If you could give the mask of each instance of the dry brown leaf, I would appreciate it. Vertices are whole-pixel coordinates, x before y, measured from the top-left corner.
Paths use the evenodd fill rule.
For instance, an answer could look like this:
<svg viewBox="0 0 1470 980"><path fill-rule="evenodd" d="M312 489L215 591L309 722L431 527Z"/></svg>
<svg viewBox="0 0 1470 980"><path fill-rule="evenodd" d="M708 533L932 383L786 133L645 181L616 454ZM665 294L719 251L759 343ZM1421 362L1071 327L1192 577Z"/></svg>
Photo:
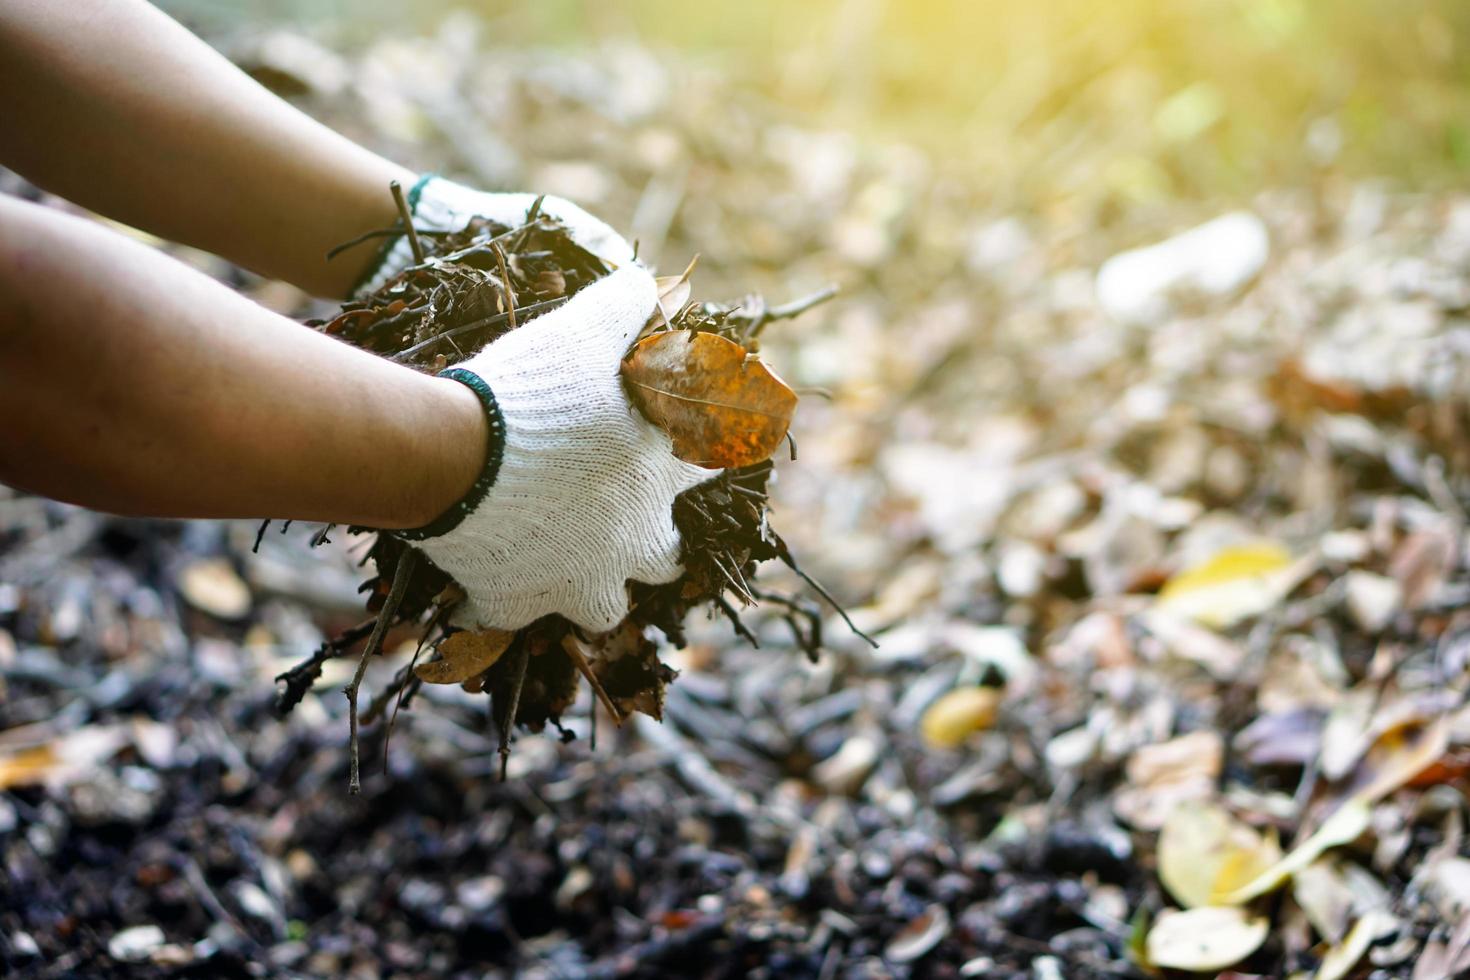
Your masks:
<svg viewBox="0 0 1470 980"><path fill-rule="evenodd" d="M740 345L711 333L676 330L656 334L638 342L623 363L622 374L633 401L648 419L671 436L676 457L707 467L730 468L755 464L771 457L785 436L797 403L797 395L764 364L749 357Z"/></svg>
<svg viewBox="0 0 1470 980"><path fill-rule="evenodd" d="M463 683L478 675L496 663L508 647L516 633L492 629L479 632L464 631L453 634L439 645L438 650L441 659L414 666L414 673L426 683L441 684Z"/></svg>
<svg viewBox="0 0 1470 980"><path fill-rule="evenodd" d="M1409 718L1392 725L1378 735L1359 762L1351 782L1352 798L1373 803L1409 782L1444 756L1449 746L1449 721L1442 716L1434 719Z"/></svg>

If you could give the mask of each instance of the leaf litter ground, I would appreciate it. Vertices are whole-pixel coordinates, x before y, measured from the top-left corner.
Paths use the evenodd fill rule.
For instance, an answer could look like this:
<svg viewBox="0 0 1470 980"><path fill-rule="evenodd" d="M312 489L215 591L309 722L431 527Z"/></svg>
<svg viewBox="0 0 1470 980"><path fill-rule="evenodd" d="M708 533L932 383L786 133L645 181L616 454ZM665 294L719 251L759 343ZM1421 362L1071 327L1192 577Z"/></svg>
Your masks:
<svg viewBox="0 0 1470 980"><path fill-rule="evenodd" d="M1102 315L1094 273L1112 253L1214 215L1185 201L1159 215L1065 201L1007 214L956 158L832 137L705 70L687 72L640 49L468 57L445 37L388 40L348 59L317 47L312 57L381 90L382 65L414 59L389 113L295 78L310 110L398 149L404 105L433 120L474 118L487 91L510 100L510 164L456 130L430 137L420 167L454 159L481 183L568 189L567 159L597 145L597 211L634 218L647 248L707 257L706 275L790 296L835 277L849 288L777 358L797 383L830 389L831 405L809 398L797 423L803 458L773 490L791 540L884 644L877 654L836 628L820 664L807 664L781 617L748 616L761 651L692 615L660 726L637 719L598 749L524 739L503 785L483 695L430 684L384 754L381 725L366 728L364 758L388 763L349 799L339 657L282 723L269 696L273 676L363 617L344 539L309 550L272 532L253 555L254 527L112 520L14 494L0 501L0 729L7 789L0 797L0 955L15 975L308 975L1147 977L1146 960L1236 956L1236 974L1432 978L1463 972L1469 935L1465 846L1470 583L1465 548L1470 211L1457 194L1402 195L1326 173L1313 187L1265 193L1251 207L1268 228L1269 255L1230 296L1182 291L1139 324ZM302 299L218 265L209 269L264 302L295 311ZM666 73L655 109L625 86L575 84L598 70L623 80ZM374 690L395 679L388 661L368 668ZM1179 948L1205 922L1218 945ZM395 651L418 639L400 628L384 640ZM585 711L564 722L586 735Z"/></svg>

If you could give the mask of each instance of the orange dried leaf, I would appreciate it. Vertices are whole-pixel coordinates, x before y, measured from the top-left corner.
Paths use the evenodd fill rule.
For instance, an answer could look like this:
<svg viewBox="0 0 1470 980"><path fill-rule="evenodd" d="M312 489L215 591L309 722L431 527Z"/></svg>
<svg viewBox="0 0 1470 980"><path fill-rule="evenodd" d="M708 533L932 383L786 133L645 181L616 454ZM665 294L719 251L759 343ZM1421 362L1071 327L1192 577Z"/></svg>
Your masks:
<svg viewBox="0 0 1470 980"><path fill-rule="evenodd" d="M797 403L797 395L760 361L748 358L742 346L714 334L677 330L655 334L638 342L623 363L622 374L631 398L645 416L671 436L676 457L706 467L727 468L756 464L772 456L785 436Z"/></svg>
<svg viewBox="0 0 1470 980"><path fill-rule="evenodd" d="M414 666L414 673L426 683L441 684L461 683L469 680L495 664L503 654L515 636L513 632L490 629L480 632L461 632L453 634L441 643L438 650L441 659Z"/></svg>

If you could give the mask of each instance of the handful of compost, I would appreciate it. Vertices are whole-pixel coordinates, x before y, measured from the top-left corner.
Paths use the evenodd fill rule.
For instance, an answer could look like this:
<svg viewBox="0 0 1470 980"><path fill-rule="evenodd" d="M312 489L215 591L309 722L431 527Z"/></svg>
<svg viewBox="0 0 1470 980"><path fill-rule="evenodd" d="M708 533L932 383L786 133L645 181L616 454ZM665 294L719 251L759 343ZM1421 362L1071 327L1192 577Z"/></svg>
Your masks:
<svg viewBox="0 0 1470 980"><path fill-rule="evenodd" d="M801 649L814 656L821 642L820 617L811 603L754 586L757 564L778 557L803 576L768 519L766 492L774 453L785 440L797 397L754 353L764 324L799 312L831 294L776 310L691 303L689 273L656 281L627 254L609 258L606 240L551 215L536 198L511 223L477 214L451 224L457 231L418 230L405 236L414 254L396 274L374 276L368 290L318 327L357 346L469 385L485 407L489 435L485 469L468 495L438 519L413 531L378 532L370 553L378 571L368 604L378 618L331 642L316 657L283 676L282 708L298 703L328 657L344 655L367 636L358 674L348 692L356 734L356 684L390 624L424 620L433 659L407 666L362 716L372 721L394 695L407 702L422 683L455 683L490 694L505 753L514 723L538 730L571 707L581 678L616 721L636 710L660 718L664 687L676 673L660 662L648 626L681 645L684 614L706 603L721 610L741 635L754 642L727 594L744 606L768 599L783 611Z"/></svg>

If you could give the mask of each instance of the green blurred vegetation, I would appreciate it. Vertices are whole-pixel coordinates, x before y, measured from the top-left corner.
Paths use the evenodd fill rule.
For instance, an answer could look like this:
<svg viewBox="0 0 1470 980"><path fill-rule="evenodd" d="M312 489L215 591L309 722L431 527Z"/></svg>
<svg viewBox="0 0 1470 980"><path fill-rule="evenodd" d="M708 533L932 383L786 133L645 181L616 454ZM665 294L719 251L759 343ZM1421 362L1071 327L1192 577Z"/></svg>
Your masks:
<svg viewBox="0 0 1470 980"><path fill-rule="evenodd" d="M205 33L248 25L298 26L346 44L384 35L432 31L448 11L465 8L484 16L491 44L580 46L631 36L656 47L673 48L737 73L803 121L913 139L948 161L992 180L1000 198L1020 205L1064 208L1077 201L1132 207L1173 200L1240 197L1260 188L1308 181L1325 170L1425 187L1457 184L1470 166L1470 7L1462 0L1040 0L1026 4L988 0L820 0L690 4L681 0L565 0L387 3L376 0L263 0L228 2L173 0L164 5Z"/></svg>

